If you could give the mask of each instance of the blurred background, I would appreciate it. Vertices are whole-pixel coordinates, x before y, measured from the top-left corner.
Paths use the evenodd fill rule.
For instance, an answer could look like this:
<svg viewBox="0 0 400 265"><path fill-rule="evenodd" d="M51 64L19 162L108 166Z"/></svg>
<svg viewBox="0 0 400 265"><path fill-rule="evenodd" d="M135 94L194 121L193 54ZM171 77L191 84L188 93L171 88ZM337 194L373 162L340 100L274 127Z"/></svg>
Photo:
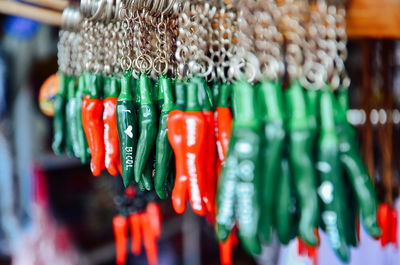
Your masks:
<svg viewBox="0 0 400 265"><path fill-rule="evenodd" d="M116 198L122 191L122 179L104 173L96 178L92 176L88 165L81 165L78 159L54 155L51 149L52 119L44 115L39 108L39 88L46 78L57 71L57 54L58 28L20 17L0 15L0 264L35 265L49 264L56 265L79 264L86 265L115 264L115 249L112 225L112 218L117 213ZM349 54L346 64L352 83L350 91L352 111L349 117L358 129L364 158L370 171L374 174L380 199L384 198L381 175L390 174L393 180L393 194L397 199L399 189L400 115L398 108L400 104L400 42L392 38L357 38L350 39L348 46ZM212 227L189 210L183 215L175 214L168 199L161 203L163 218L162 234L159 240L159 264L182 264L186 265L219 264L219 251ZM249 256L237 245L234 252L233 264L280 264L284 265L313 264L312 260L298 253L297 239L284 248L276 243L264 247L262 255L256 259ZM382 248L379 242L367 236L361 228L360 247L352 250L352 264L362 265L377 264L400 264L400 255L396 244ZM340 264L331 250L324 234L321 233L322 243L317 255L320 265ZM144 252L139 256L128 255L127 264L148 264ZM391 123L391 133L389 137L382 134L379 129L387 124ZM393 111L392 121L386 121L384 111ZM389 166L387 162L387 147L391 150Z"/></svg>

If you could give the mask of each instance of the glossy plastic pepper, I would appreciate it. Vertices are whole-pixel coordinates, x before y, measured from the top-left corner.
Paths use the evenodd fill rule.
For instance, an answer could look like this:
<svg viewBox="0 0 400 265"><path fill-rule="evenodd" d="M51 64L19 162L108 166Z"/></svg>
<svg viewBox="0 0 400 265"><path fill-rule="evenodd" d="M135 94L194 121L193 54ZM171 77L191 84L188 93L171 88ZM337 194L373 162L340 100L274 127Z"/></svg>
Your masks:
<svg viewBox="0 0 400 265"><path fill-rule="evenodd" d="M277 191L275 188L280 177L280 161L282 156L286 133L284 125L284 111L282 87L281 83L275 83L269 80L264 80L260 85L258 90L259 94L259 111L263 124L263 135L261 149L261 168L262 176L260 182L262 191L261 206L263 210L261 211L260 230L264 241L269 242L271 237L272 226L274 225L274 209L276 205ZM289 194L280 194L280 196L286 195L289 199ZM280 218L278 222L284 222Z"/></svg>
<svg viewBox="0 0 400 265"><path fill-rule="evenodd" d="M154 104L150 93L150 81L146 74L142 73L139 80L139 90L137 95L140 106L138 115L139 117L139 130L140 130L136 153L135 158L134 167L134 171L135 181L139 182L145 168L147 162L150 157L151 152L155 142L157 134L157 117Z"/></svg>
<svg viewBox="0 0 400 265"><path fill-rule="evenodd" d="M67 81L67 86L68 94L67 92L66 115L66 131L67 153L76 157L80 155L78 139L76 123L75 124L76 114L76 101L75 97L76 87L76 80L75 76L70 76Z"/></svg>
<svg viewBox="0 0 400 265"><path fill-rule="evenodd" d="M276 223L275 223L277 234L279 240L282 244L287 245L291 240L295 238L297 234L298 220L298 215L296 211L297 207L296 202L296 197L294 193L294 181L290 167L290 165L286 154L281 157L278 173L280 173L279 178L277 182L276 199L276 204L274 207L275 214L273 215L276 219ZM264 226L264 223L259 224ZM273 219L270 221L274 221Z"/></svg>
<svg viewBox="0 0 400 265"><path fill-rule="evenodd" d="M86 77L88 80L88 85L90 82L90 72L85 75L80 75L78 79L78 87L75 96L76 101L75 108L75 113L76 135L79 148L79 156L81 163L85 164L90 156L90 149L89 149L85 133L83 128L82 119L82 102L84 97L90 93L86 88Z"/></svg>
<svg viewBox="0 0 400 265"><path fill-rule="evenodd" d="M118 215L113 218L113 226L115 239L116 247L116 264L120 265L124 265L126 261L127 247L128 239L127 241L128 227L128 221L126 217L121 215Z"/></svg>
<svg viewBox="0 0 400 265"><path fill-rule="evenodd" d="M226 84L222 84L219 89L219 93L218 104L217 104L215 117L216 121L216 142L218 153L219 160L223 163L225 159L228 152L229 143L231 135L232 127L233 120L232 115L230 108L229 100L231 93L231 85Z"/></svg>
<svg viewBox="0 0 400 265"><path fill-rule="evenodd" d="M186 171L185 162L186 160L184 146L185 123L184 118L184 111L186 103L186 97L185 82L178 80L175 85L176 103L173 110L169 112L167 124L168 130L168 139L175 155L175 160L176 176L171 198L173 207L176 213L181 214L185 211L186 207L188 180L188 176Z"/></svg>
<svg viewBox="0 0 400 265"><path fill-rule="evenodd" d="M238 227L238 234L241 244L247 252L253 255L259 254L261 250L258 234L259 206L257 189L259 182L259 153L260 139L259 135L260 123L257 119L254 88L247 81L240 80L235 83L233 87L234 119L231 139L228 154L225 165L222 170L218 186L217 200L218 210L217 217L218 231L218 235L221 240L225 240L233 227L234 223L234 214Z"/></svg>
<svg viewBox="0 0 400 265"><path fill-rule="evenodd" d="M148 262L150 265L154 265L158 263L157 253L158 251L157 243L156 241L157 239L152 229L150 219L153 217L146 212L140 215L143 234L143 240Z"/></svg>
<svg viewBox="0 0 400 265"><path fill-rule="evenodd" d="M131 73L124 73L121 78L121 91L117 101L117 111L116 109L118 135L120 146L120 153L122 168L122 174L124 186L127 188L132 181L134 176L134 164L136 149L138 135L137 120L137 116L135 108L135 104L131 92Z"/></svg>
<svg viewBox="0 0 400 265"><path fill-rule="evenodd" d="M389 239L391 243L396 247L394 248L398 248L398 240L397 236L398 216L397 211L396 209L392 207L391 210L391 222L390 233L390 237Z"/></svg>
<svg viewBox="0 0 400 265"><path fill-rule="evenodd" d="M309 120L304 93L299 81L293 80L289 88L285 91L288 120L289 156L289 162L294 178L296 190L299 201L299 208L300 212L298 232L301 239L309 245L314 246L317 244L317 240L313 229L317 227L318 217L318 199L316 191L316 179L314 169L314 164L312 160L312 151L311 153L312 143L311 141L312 133L309 126Z"/></svg>
<svg viewBox="0 0 400 265"><path fill-rule="evenodd" d="M140 213L136 212L129 214L129 222L131 234L131 250L134 255L140 255L141 251L142 236L141 225L141 220Z"/></svg>
<svg viewBox="0 0 400 265"><path fill-rule="evenodd" d="M232 263L232 258L234 247L237 242L236 229L233 229L226 240L223 242L219 242L220 256L220 261L222 265L231 265Z"/></svg>
<svg viewBox="0 0 400 265"><path fill-rule="evenodd" d="M117 126L117 118L116 114L117 102L119 93L119 89L118 84L116 77L105 77L104 82L104 98L103 103L104 107L103 116L104 133L105 153L105 166L108 172L112 175L117 175L119 169L120 173L122 171L121 160L120 155L118 133Z"/></svg>
<svg viewBox="0 0 400 265"><path fill-rule="evenodd" d="M339 141L335 127L334 116L334 96L330 87L326 86L322 91L320 99L320 121L321 126L318 147L318 158L317 167L319 174L320 183L318 188L318 192L322 203L322 207L321 218L331 246L336 254L344 262L348 262L350 255L346 240L346 232L345 228L346 222L346 215L345 211L347 211L345 200L345 192L340 168L339 147Z"/></svg>
<svg viewBox="0 0 400 265"><path fill-rule="evenodd" d="M64 73L58 73L59 77L59 85L57 93L55 96L54 103L53 107L54 107L53 130L53 137L52 148L55 154L60 155L63 151L64 146L65 142L65 124L66 120L65 113L65 108L67 93L66 82L67 78Z"/></svg>
<svg viewBox="0 0 400 265"><path fill-rule="evenodd" d="M200 156L201 162L200 162L203 166L205 179L204 180L205 185L204 189L203 200L211 221L215 219L215 202L216 180L216 173L215 169L216 165L216 146L214 114L213 110L213 106L209 96L210 94L210 90L204 79L196 77L192 77L194 83L195 81L198 85L199 99L205 121L205 129L204 146L202 149L203 152Z"/></svg>
<svg viewBox="0 0 400 265"><path fill-rule="evenodd" d="M348 123L346 113L348 109L348 94L347 90L343 88L339 90L336 111L336 125L338 132L340 143L340 160L346 172L357 200L357 203L360 209L362 218L362 223L368 234L374 237L377 237L382 233L377 223L377 212L376 208L377 202L373 184L370 178L366 167L362 160L359 152L357 136L355 129Z"/></svg>
<svg viewBox="0 0 400 265"><path fill-rule="evenodd" d="M203 155L204 141L206 134L206 122L199 104L198 97L198 83L192 80L187 85L187 96L186 109L184 113L184 150L186 171L188 174L189 179L188 184L188 188L189 198L193 211L200 216L204 216L206 214L206 210L203 199L205 192L205 175L203 162L201 155Z"/></svg>
<svg viewBox="0 0 400 265"><path fill-rule="evenodd" d="M89 89L90 95L85 96L82 102L82 114L81 112L83 126L88 144L91 152L91 171L94 176L99 176L101 172L105 167L104 160L105 152L103 130L103 121L102 117L103 113L103 104L100 95L101 80L101 76L96 75L92 75L90 80Z"/></svg>
<svg viewBox="0 0 400 265"><path fill-rule="evenodd" d="M154 190L153 189L153 175L154 171L153 171L155 163L155 148L153 147L151 151L150 155L147 161L141 177L140 182L142 182L143 188L148 191Z"/></svg>
<svg viewBox="0 0 400 265"><path fill-rule="evenodd" d="M156 192L161 199L165 199L167 195L167 177L170 170L171 165L172 153L172 148L168 140L168 117L169 113L173 108L173 99L171 89L171 80L165 76L161 75L159 79L159 99L162 98L162 105L160 102L160 107L161 111L159 119L159 127L156 140L156 149L155 170L154 183ZM164 95L161 97L160 94Z"/></svg>

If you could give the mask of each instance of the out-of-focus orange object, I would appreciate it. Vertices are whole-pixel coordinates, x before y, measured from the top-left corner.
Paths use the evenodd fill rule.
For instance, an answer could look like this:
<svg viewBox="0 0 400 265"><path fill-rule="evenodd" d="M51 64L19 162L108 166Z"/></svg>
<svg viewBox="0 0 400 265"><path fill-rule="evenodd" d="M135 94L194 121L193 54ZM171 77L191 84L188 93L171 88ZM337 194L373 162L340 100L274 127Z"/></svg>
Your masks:
<svg viewBox="0 0 400 265"><path fill-rule="evenodd" d="M57 74L52 74L45 80L40 88L39 93L39 106L42 112L47 116L48 116L52 117L54 114L54 110L53 106L54 98L58 90L59 86L59 78Z"/></svg>

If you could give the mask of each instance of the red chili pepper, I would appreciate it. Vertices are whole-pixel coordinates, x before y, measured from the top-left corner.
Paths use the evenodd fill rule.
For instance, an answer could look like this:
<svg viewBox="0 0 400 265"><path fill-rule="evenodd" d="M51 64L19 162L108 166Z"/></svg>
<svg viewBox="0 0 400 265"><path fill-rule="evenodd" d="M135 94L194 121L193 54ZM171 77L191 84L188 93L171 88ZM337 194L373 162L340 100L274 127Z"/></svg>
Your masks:
<svg viewBox="0 0 400 265"><path fill-rule="evenodd" d="M140 213L133 213L129 216L129 220L131 235L131 250L134 255L140 255L141 251L141 232L141 222Z"/></svg>
<svg viewBox="0 0 400 265"><path fill-rule="evenodd" d="M184 115L183 111L177 109L170 112L168 116L168 139L170 143L175 155L176 175L174 187L172 193L172 204L174 209L176 213L181 214L185 211L186 207L187 191L188 179L186 171L185 162L184 139Z"/></svg>
<svg viewBox="0 0 400 265"><path fill-rule="evenodd" d="M232 263L232 257L234 246L235 246L237 242L236 229L234 228L231 232L226 240L227 241L221 242L222 241L219 242L220 254L220 261L222 265L231 265Z"/></svg>
<svg viewBox="0 0 400 265"><path fill-rule="evenodd" d="M158 259L157 254L158 250L156 241L157 239L151 226L151 215L145 212L140 215L143 234L143 240L148 262L150 265L154 265L158 263Z"/></svg>
<svg viewBox="0 0 400 265"><path fill-rule="evenodd" d="M398 218L397 211L395 208L391 208L391 212L390 231L390 239L389 239L392 244L397 248L398 248L397 231Z"/></svg>
<svg viewBox="0 0 400 265"><path fill-rule="evenodd" d="M206 126L205 133L205 142L203 152L200 157L203 161L200 162L204 167L206 180L205 178L205 192L203 201L204 201L207 211L210 215L210 219L213 221L215 217L215 203L216 181L216 170L215 172L216 164L216 141L214 129L214 114L212 110L207 111L203 111Z"/></svg>
<svg viewBox="0 0 400 265"><path fill-rule="evenodd" d="M390 238L390 227L391 211L389 205L385 203L381 203L378 210L378 223L382 230L382 234L380 238L381 244L382 246L386 246L389 242Z"/></svg>
<svg viewBox="0 0 400 265"><path fill-rule="evenodd" d="M149 216L149 219L152 230L156 238L159 238L161 234L162 221L161 218L161 209L159 205L155 202L151 202L147 204L146 209L146 214L150 215Z"/></svg>
<svg viewBox="0 0 400 265"><path fill-rule="evenodd" d="M201 164L204 145L204 141L206 134L206 122L198 101L198 91L197 82L192 81L188 83L187 98L187 106L184 115L185 128L184 135L185 164L189 178L189 198L193 211L200 216L204 216L206 213L206 209L203 202L203 197L205 193L205 184L204 186L205 177L203 164Z"/></svg>
<svg viewBox="0 0 400 265"><path fill-rule="evenodd" d="M185 163L184 138L185 126L184 121L185 95L185 84L178 81L176 85L176 98L177 96L176 104L173 110L169 112L167 124L168 130L167 136L175 155L176 175L175 182L171 198L173 207L176 213L181 214L185 211L186 207L187 191L188 179L186 171Z"/></svg>
<svg viewBox="0 0 400 265"><path fill-rule="evenodd" d="M128 226L128 222L126 217L121 215L118 215L113 217L113 226L116 245L116 264L121 265L125 264L126 259L127 239Z"/></svg>
<svg viewBox="0 0 400 265"><path fill-rule="evenodd" d="M105 166L110 174L114 176L118 174L118 168L121 173L121 161L119 149L119 143L116 118L116 113L117 97L108 97L103 100L104 109L103 116L104 132L105 154Z"/></svg>
<svg viewBox="0 0 400 265"><path fill-rule="evenodd" d="M226 155L227 155L230 138L232 129L232 126L233 120L231 111L229 107L222 107L218 106L216 109L217 132L217 143L218 153L220 161L225 161Z"/></svg>
<svg viewBox="0 0 400 265"><path fill-rule="evenodd" d="M94 176L99 176L101 172L105 167L104 161L105 153L104 141L103 132L103 119L102 121L103 107L102 100L98 98L91 98L91 95L86 95L82 102L82 120L83 126L87 140L91 153L91 170Z"/></svg>

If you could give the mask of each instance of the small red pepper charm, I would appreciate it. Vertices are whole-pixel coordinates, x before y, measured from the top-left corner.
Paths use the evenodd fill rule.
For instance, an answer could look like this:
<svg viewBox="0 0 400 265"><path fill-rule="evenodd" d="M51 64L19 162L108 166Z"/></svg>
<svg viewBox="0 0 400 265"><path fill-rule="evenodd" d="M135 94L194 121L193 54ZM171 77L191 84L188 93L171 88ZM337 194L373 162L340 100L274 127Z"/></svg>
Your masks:
<svg viewBox="0 0 400 265"><path fill-rule="evenodd" d="M126 254L127 244L128 222L126 217L121 215L118 215L113 218L113 226L116 245L116 263L117 265L121 265L125 264L126 260Z"/></svg>
<svg viewBox="0 0 400 265"><path fill-rule="evenodd" d="M157 238L152 228L151 221L152 216L149 213L145 212L140 215L143 234L143 240L148 262L150 265L154 265L158 263L158 259L157 254L158 250L157 243Z"/></svg>
<svg viewBox="0 0 400 265"><path fill-rule="evenodd" d="M131 250L134 255L140 255L141 251L141 243L142 237L141 232L142 234L141 227L141 220L140 213L135 212L135 213L130 214L129 218L129 222L131 235Z"/></svg>
<svg viewBox="0 0 400 265"><path fill-rule="evenodd" d="M99 90L100 76L92 75L90 81L89 87L90 95L85 96L82 102L82 120L83 126L91 154L91 171L94 176L99 176L101 172L105 167L104 161L105 153L103 130L103 104L100 98L99 94L100 94Z"/></svg>
<svg viewBox="0 0 400 265"><path fill-rule="evenodd" d="M120 154L116 115L116 110L118 95L118 82L116 78L112 77L113 78L106 77L104 83L104 95L105 97L103 101L104 110L103 113L104 137L105 149L105 166L108 172L113 176L117 175L119 169L119 171L122 176L122 170Z"/></svg>
<svg viewBox="0 0 400 265"><path fill-rule="evenodd" d="M389 205L385 203L381 203L378 210L378 223L382 230L382 234L380 238L381 244L384 248L389 242L390 232L390 217L391 217L390 213L390 209Z"/></svg>
<svg viewBox="0 0 400 265"><path fill-rule="evenodd" d="M150 225L151 225L153 233L156 238L159 238L161 234L162 221L161 218L161 210L159 204L158 204L155 202L149 202L146 207L146 212L149 216Z"/></svg>
<svg viewBox="0 0 400 265"><path fill-rule="evenodd" d="M204 188L203 201L206 207L207 211L209 215L209 220L214 221L215 215L215 204L216 182L216 146L215 125L213 108L211 99L208 96L209 88L204 79L196 77L194 77L192 82L196 82L198 86L199 98L205 123L205 131L204 144L202 147L202 153L200 153L200 163L203 167L205 177L204 182L206 184Z"/></svg>
<svg viewBox="0 0 400 265"><path fill-rule="evenodd" d="M398 218L397 211L393 206L391 209L391 214L390 214L391 219L390 226L390 236L389 240L397 249L398 247L397 232Z"/></svg>
<svg viewBox="0 0 400 265"><path fill-rule="evenodd" d="M186 206L188 179L185 164L184 139L184 133L185 129L184 124L185 94L185 83L181 81L177 81L175 89L176 93L176 103L173 110L169 112L167 124L168 130L167 136L175 155L175 159L176 173L175 182L171 196L172 202L173 207L176 213L181 214L186 210Z"/></svg>
<svg viewBox="0 0 400 265"><path fill-rule="evenodd" d="M204 141L206 134L206 122L198 101L198 83L192 81L188 83L187 98L187 104L184 116L185 127L184 136L185 164L189 179L189 198L193 211L200 216L204 216L206 213L206 209L204 205L203 199L205 192L205 177L203 164L201 164L202 158L200 157L206 153L202 150L204 147Z"/></svg>
<svg viewBox="0 0 400 265"><path fill-rule="evenodd" d="M216 120L216 135L218 155L220 162L226 161L225 160L228 150L229 143L231 135L232 127L233 120L231 111L229 107L228 100L230 92L230 88L228 84L223 84L220 89L220 94L217 107L216 108L215 118Z"/></svg>
<svg viewBox="0 0 400 265"><path fill-rule="evenodd" d="M222 241L219 242L220 256L220 261L222 265L231 265L232 263L232 258L234 246L236 245L238 240L236 234L236 228L234 228L231 232L226 240L227 241L221 242Z"/></svg>

